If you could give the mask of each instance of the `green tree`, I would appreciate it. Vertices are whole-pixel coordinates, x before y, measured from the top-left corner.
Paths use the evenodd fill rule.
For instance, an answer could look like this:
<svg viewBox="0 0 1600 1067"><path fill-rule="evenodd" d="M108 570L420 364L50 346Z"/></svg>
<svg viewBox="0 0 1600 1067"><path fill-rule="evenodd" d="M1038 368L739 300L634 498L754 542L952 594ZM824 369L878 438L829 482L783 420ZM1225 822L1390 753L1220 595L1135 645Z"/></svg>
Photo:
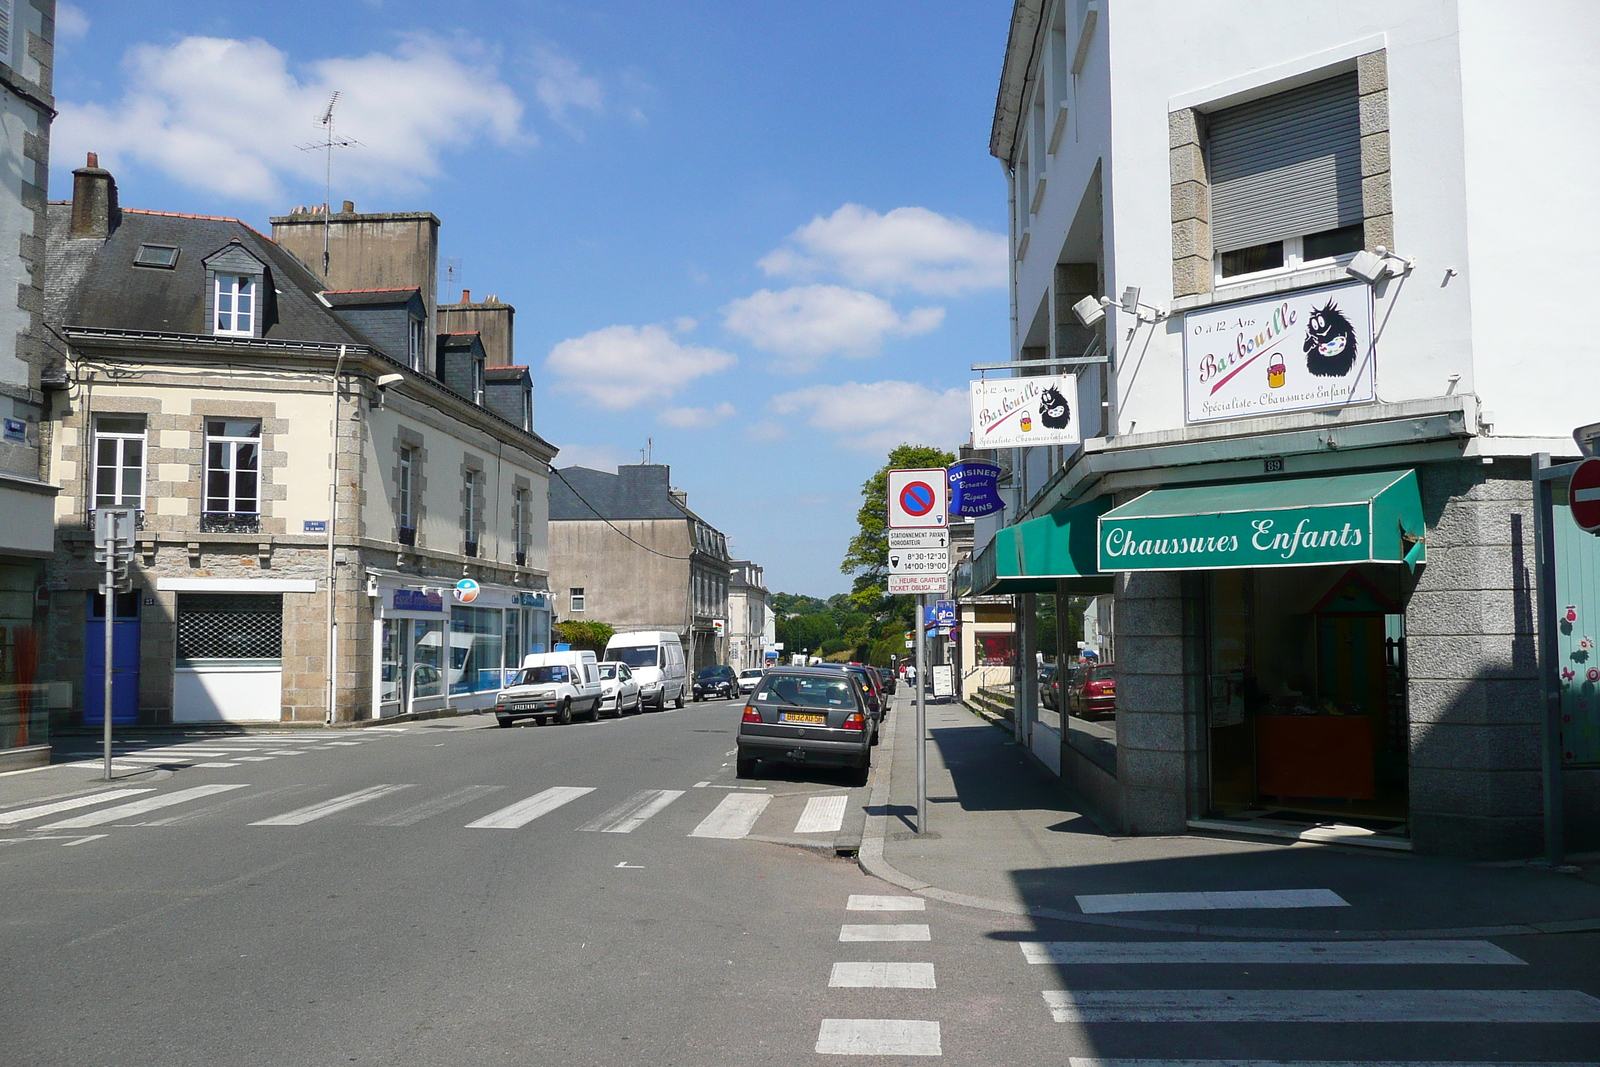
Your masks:
<svg viewBox="0 0 1600 1067"><path fill-rule="evenodd" d="M856 607L881 615L886 609L883 590L887 587L887 474L890 469L947 467L955 461L954 455L931 446L903 444L889 452L886 464L864 482L861 489L862 503L857 515L858 531L849 543L841 568L844 573L855 575L852 594L857 600Z"/></svg>
<svg viewBox="0 0 1600 1067"><path fill-rule="evenodd" d="M575 650L593 651L598 655L603 654L605 647L616 631L613 627L606 623L592 620L568 620L557 623L552 627L556 641L569 644Z"/></svg>

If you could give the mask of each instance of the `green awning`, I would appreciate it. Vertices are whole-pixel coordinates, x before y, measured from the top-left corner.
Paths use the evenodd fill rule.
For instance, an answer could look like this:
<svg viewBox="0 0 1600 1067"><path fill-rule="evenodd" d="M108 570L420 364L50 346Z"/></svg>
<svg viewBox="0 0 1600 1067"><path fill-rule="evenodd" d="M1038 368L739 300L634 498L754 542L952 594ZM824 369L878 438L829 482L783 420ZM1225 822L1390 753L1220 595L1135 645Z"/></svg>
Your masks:
<svg viewBox="0 0 1600 1067"><path fill-rule="evenodd" d="M1001 529L973 562L973 591L978 594L1057 593L1059 581L1066 583L1066 592L1092 594L1112 592L1112 575L1102 573L1095 565L1096 519L1113 505L1108 496L1083 504L1057 510L1044 516Z"/></svg>
<svg viewBox="0 0 1600 1067"><path fill-rule="evenodd" d="M1415 564L1425 561L1424 523L1416 472L1406 470L1151 491L1102 515L1099 519L1097 561L1102 571L1225 569L1380 562Z"/></svg>

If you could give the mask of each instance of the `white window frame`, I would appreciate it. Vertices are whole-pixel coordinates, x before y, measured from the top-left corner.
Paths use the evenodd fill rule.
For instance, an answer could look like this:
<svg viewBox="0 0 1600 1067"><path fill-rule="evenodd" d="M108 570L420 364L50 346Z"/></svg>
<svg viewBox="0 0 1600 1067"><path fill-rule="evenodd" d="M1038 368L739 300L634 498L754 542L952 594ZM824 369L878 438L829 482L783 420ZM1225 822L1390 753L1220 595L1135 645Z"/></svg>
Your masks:
<svg viewBox="0 0 1600 1067"><path fill-rule="evenodd" d="M478 511L481 471L473 469L466 472L465 479L466 498L463 519L464 540L468 543L482 544L476 521Z"/></svg>
<svg viewBox="0 0 1600 1067"><path fill-rule="evenodd" d="M143 510L146 484L146 464L148 456L148 423L138 432L101 430L101 420L108 418L145 419L143 415L121 414L96 415L93 446L94 482L93 507L132 507ZM135 466L126 460L128 442L137 442L139 446L138 475L138 490L131 496L123 491L124 475ZM113 464L108 466L101 463L101 442L114 442L115 455ZM102 493L103 472L112 472L113 493Z"/></svg>
<svg viewBox="0 0 1600 1067"><path fill-rule="evenodd" d="M586 614L586 596L585 587L569 587L569 614Z"/></svg>
<svg viewBox="0 0 1600 1067"><path fill-rule="evenodd" d="M485 400L485 364L482 359L472 358L472 399L475 404L482 406Z"/></svg>
<svg viewBox="0 0 1600 1067"><path fill-rule="evenodd" d="M202 514L260 515L262 462L262 440L260 434L260 420L240 420L206 417L204 481L202 485ZM248 509L240 507L241 498L238 488L239 475L242 471L238 461L240 449L246 445L255 447L255 468L249 472L255 475L256 487L252 504ZM212 435L209 424L214 421L231 422L254 422L257 428L256 435ZM211 489L212 474L220 469L228 474L228 489L225 498L228 507L214 509L211 505L214 498ZM225 462L219 467L212 463L212 445L220 445L224 450Z"/></svg>
<svg viewBox="0 0 1600 1067"><path fill-rule="evenodd" d="M1348 264L1357 252L1353 252L1306 261L1303 257L1303 236L1296 236L1282 239L1284 262L1282 266L1259 271L1224 277L1222 273L1222 252L1218 251L1213 253L1213 288L1217 289L1264 280L1290 276L1303 272Z"/></svg>
<svg viewBox="0 0 1600 1067"><path fill-rule="evenodd" d="M415 448L411 446L403 446L399 451L398 470L397 525L402 528L415 529Z"/></svg>
<svg viewBox="0 0 1600 1067"><path fill-rule="evenodd" d="M423 357L423 342L425 330L425 321L409 317L408 342L408 362L412 369L419 371L423 369L422 361Z"/></svg>
<svg viewBox="0 0 1600 1067"><path fill-rule="evenodd" d="M517 486L513 491L512 510L513 553L525 553L527 549L526 539L528 520L527 510L529 490Z"/></svg>
<svg viewBox="0 0 1600 1067"><path fill-rule="evenodd" d="M213 298L213 332L218 335L235 336L254 336L254 328L259 316L259 287L255 276L232 273L227 274L219 273L215 276ZM248 302L249 310L239 311L240 299ZM227 310L223 310L226 299Z"/></svg>

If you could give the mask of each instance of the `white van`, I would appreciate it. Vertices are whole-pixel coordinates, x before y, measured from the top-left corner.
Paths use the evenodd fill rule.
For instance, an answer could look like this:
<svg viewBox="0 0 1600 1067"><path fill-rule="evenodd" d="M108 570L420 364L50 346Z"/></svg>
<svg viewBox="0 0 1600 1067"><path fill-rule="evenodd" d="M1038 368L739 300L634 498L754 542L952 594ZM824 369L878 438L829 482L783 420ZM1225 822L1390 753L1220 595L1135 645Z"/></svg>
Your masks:
<svg viewBox="0 0 1600 1067"><path fill-rule="evenodd" d="M499 727L509 727L516 718L534 718L540 726L552 719L563 724L570 723L575 712L597 720L603 693L595 655L591 650L528 654L512 684L498 692L494 708Z"/></svg>
<svg viewBox="0 0 1600 1067"><path fill-rule="evenodd" d="M644 708L664 709L669 702L682 709L688 684L683 646L678 634L668 631L636 631L615 634L607 644L604 660L626 662L640 686L641 704Z"/></svg>

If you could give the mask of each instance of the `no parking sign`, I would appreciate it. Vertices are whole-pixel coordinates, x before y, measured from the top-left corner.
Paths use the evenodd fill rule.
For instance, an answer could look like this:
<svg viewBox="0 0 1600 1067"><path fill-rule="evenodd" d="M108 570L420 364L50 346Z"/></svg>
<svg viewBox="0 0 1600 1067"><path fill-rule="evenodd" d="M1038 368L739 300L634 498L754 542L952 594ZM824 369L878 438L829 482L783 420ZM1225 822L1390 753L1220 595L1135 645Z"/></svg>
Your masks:
<svg viewBox="0 0 1600 1067"><path fill-rule="evenodd" d="M941 528L946 526L948 513L947 490L948 485L947 474L944 468L890 470L887 475L888 527L894 529Z"/></svg>

